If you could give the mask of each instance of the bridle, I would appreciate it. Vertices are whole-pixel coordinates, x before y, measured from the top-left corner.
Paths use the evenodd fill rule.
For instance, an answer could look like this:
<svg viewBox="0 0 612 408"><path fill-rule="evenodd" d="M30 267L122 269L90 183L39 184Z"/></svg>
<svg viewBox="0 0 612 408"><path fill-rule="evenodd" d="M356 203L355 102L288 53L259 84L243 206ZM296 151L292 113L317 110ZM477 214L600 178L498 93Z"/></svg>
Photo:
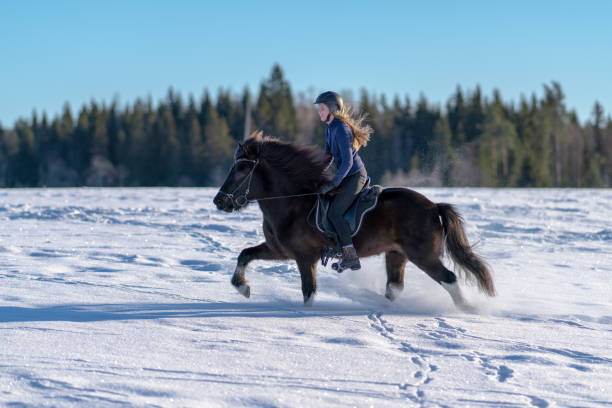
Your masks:
<svg viewBox="0 0 612 408"><path fill-rule="evenodd" d="M241 208L249 203L250 201L247 196L249 193L252 179L255 169L259 163L259 159L255 160L252 160L244 158L239 158L234 161L232 168L234 168L240 162L245 162L254 163L253 167L247 175L230 194L222 190L219 190L219 193L221 193L228 197L231 201L233 206L237 208ZM233 195L246 183L248 183L243 193L236 196Z"/></svg>
<svg viewBox="0 0 612 408"><path fill-rule="evenodd" d="M288 195L254 198L249 198L247 197L250 191L250 188L254 172L259 163L259 159L253 160L244 158L234 159L233 168L240 162L245 162L254 163L253 167L245 177L231 193L226 192L220 189L219 193L223 194L231 200L232 204L235 208L241 208L245 206L249 203L266 200L275 199L298 197L317 195L320 195L317 192ZM236 193L246 182L246 187L243 193L236 195Z"/></svg>

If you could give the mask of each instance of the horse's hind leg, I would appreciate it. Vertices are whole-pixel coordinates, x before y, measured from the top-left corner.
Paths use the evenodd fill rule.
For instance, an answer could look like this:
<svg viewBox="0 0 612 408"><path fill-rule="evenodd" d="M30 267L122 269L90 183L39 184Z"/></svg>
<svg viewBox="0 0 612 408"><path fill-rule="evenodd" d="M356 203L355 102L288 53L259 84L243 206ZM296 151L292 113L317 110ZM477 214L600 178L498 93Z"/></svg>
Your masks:
<svg viewBox="0 0 612 408"><path fill-rule="evenodd" d="M236 268L231 280L232 285L243 295L248 298L250 297L250 289L245 276L246 267L252 260L259 259L268 260L279 259L279 257L265 242L256 246L243 249L238 257Z"/></svg>
<svg viewBox="0 0 612 408"><path fill-rule="evenodd" d="M474 309L472 308L463 296L462 292L457 283L457 278L454 272L451 271L446 268L438 258L430 261L416 260L412 260L415 264L443 287L450 295L455 305L460 309L466 311L470 311Z"/></svg>
<svg viewBox="0 0 612 408"><path fill-rule="evenodd" d="M398 251L388 251L386 254L386 264L387 280L385 297L392 301L396 299L404 288L404 271L408 258L402 253Z"/></svg>

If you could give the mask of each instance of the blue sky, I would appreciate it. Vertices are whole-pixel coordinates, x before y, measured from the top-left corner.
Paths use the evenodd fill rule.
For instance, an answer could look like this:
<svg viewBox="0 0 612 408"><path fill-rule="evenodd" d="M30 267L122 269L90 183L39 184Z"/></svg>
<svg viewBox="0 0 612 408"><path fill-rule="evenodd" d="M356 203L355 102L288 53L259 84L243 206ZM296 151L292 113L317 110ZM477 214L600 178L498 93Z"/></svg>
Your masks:
<svg viewBox="0 0 612 408"><path fill-rule="evenodd" d="M117 95L122 106L150 95L155 103L165 96L170 85L185 96L191 93L199 100L205 88L215 95L219 86L240 93L246 85L256 93L261 81L268 76L274 63L280 63L295 95L300 91L309 95L325 90L365 90L391 98L396 95L417 99L422 92L432 102L443 105L458 85L469 90L479 84L486 96L498 87L504 100L517 102L522 94L542 96L542 84L559 81L566 95L566 106L576 109L582 122L590 117L594 100L600 100L608 116L612 109L612 1L367 1L312 1L300 2L272 1L21 1L1 0L0 5L0 124L9 128L18 117L29 117L34 109L54 117L68 101L75 110L92 100L109 102Z"/></svg>

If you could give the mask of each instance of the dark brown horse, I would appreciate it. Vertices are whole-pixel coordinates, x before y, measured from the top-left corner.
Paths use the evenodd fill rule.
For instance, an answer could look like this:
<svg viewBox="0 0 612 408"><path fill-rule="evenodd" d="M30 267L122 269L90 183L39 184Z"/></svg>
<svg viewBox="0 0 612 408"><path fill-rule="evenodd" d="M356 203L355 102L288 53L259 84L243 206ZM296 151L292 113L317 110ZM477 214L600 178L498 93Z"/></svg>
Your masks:
<svg viewBox="0 0 612 408"><path fill-rule="evenodd" d="M240 210L250 202L257 201L263 214L264 243L241 250L231 282L246 297L250 297L250 288L245 277L246 266L253 260L295 260L300 271L304 304L311 305L316 291L316 267L324 247L335 247L335 243L318 231L307 218L317 199L315 191L332 176L325 171L328 162L322 155L319 149L263 137L259 134L248 139L237 147L234 163L214 202L218 209L228 212ZM455 304L462 309L469 309L458 285L456 275L442 264L441 257L445 246L455 264L465 271L468 278L476 280L480 290L490 296L495 296L494 284L488 267L472 250L464 231L461 217L452 205L441 203L436 204L417 192L404 188L389 188L382 191L377 207L367 214L360 230L353 240L359 256L366 257L385 252L387 277L386 297L393 301L404 287L404 269L407 262L411 261L449 292Z"/></svg>

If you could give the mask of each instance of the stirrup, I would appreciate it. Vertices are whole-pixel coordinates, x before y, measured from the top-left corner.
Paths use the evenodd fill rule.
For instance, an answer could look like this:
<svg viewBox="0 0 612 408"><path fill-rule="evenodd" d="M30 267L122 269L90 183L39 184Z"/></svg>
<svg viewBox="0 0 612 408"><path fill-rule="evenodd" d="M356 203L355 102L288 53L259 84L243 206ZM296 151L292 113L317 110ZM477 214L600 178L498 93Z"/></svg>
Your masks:
<svg viewBox="0 0 612 408"><path fill-rule="evenodd" d="M338 272L338 273L342 273L345 270L349 269L353 270L357 270L361 269L361 266L359 261L356 263L348 266L344 266L341 260L340 262L332 264L332 269Z"/></svg>
<svg viewBox="0 0 612 408"><path fill-rule="evenodd" d="M341 259L342 255L341 251L330 247L323 247L321 250L321 262L322 266L326 267L329 260L334 258Z"/></svg>

